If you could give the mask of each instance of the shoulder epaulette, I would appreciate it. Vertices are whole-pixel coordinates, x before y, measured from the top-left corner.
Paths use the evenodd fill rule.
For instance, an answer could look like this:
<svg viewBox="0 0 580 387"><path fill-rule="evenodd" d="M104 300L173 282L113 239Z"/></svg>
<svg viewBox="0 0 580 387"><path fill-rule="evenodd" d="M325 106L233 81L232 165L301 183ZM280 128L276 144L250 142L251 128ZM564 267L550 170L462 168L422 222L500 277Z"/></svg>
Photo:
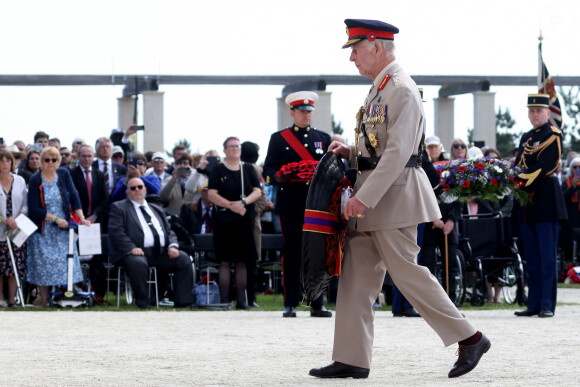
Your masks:
<svg viewBox="0 0 580 387"><path fill-rule="evenodd" d="M403 82L397 75L397 73L394 73L391 78L392 80L393 78L393 83L397 86L403 86Z"/></svg>
<svg viewBox="0 0 580 387"><path fill-rule="evenodd" d="M551 126L552 131L557 134L560 135L562 134L562 131L558 128L554 126Z"/></svg>

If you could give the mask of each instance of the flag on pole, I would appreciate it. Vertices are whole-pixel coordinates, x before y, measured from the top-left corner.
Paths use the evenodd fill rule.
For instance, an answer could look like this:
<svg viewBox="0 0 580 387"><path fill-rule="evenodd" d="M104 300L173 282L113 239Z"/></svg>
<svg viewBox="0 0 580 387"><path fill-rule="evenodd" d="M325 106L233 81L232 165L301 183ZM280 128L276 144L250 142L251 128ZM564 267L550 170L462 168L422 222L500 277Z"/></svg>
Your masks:
<svg viewBox="0 0 580 387"><path fill-rule="evenodd" d="M539 61L538 84L539 94L548 94L550 98L549 108L551 112L549 120L551 125L561 129L562 125L562 117L560 105L556 92L553 81L549 74L542 57L542 42L543 38L540 33L539 42Z"/></svg>

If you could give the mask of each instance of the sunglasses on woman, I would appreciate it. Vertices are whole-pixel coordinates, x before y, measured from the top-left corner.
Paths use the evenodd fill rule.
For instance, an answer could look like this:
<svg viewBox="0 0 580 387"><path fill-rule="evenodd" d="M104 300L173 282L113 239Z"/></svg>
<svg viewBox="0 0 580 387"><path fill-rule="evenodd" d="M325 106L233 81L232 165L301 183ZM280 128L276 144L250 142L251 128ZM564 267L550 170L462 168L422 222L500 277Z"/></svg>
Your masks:
<svg viewBox="0 0 580 387"><path fill-rule="evenodd" d="M145 186L141 185L137 185L129 187L132 191L144 189L142 188Z"/></svg>
<svg viewBox="0 0 580 387"><path fill-rule="evenodd" d="M44 161L46 163L53 162L51 163L56 163L58 160L58 158L45 158Z"/></svg>
<svg viewBox="0 0 580 387"><path fill-rule="evenodd" d="M466 145L462 144L453 144L453 148L456 149L466 149Z"/></svg>

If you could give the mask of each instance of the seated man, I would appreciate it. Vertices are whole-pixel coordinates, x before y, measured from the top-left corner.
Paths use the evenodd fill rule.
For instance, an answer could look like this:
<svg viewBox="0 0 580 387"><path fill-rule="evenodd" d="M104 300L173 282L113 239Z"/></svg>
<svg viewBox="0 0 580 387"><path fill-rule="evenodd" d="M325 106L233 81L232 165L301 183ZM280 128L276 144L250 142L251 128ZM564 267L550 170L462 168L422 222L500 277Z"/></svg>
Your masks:
<svg viewBox="0 0 580 387"><path fill-rule="evenodd" d="M175 234L171 229L164 215L163 210L153 205L148 204L145 198L147 191L143 181L139 178L133 178L128 182L126 193L128 198L111 204L109 220L110 258L111 262L125 267L130 278L137 306L142 309L150 309L150 304L146 283L147 279L148 267L155 266L161 272L158 278L164 278L163 272L174 272L174 291L175 307L187 307L193 305L193 297L192 293L193 281L191 262L187 254L178 250L178 242Z"/></svg>

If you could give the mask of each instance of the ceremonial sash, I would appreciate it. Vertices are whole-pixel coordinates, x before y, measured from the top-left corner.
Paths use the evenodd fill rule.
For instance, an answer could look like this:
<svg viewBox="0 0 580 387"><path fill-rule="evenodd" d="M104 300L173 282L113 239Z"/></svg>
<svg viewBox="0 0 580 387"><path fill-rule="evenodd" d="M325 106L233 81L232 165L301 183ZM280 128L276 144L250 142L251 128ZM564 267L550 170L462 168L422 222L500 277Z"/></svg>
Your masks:
<svg viewBox="0 0 580 387"><path fill-rule="evenodd" d="M281 132L282 136L294 151L304 160L315 160L308 150L304 146L291 132L291 130L287 129Z"/></svg>
<svg viewBox="0 0 580 387"><path fill-rule="evenodd" d="M341 224L340 220L333 214L329 212L310 210L306 209L305 212L303 231L308 231L321 233L326 234L336 234L340 231Z"/></svg>

